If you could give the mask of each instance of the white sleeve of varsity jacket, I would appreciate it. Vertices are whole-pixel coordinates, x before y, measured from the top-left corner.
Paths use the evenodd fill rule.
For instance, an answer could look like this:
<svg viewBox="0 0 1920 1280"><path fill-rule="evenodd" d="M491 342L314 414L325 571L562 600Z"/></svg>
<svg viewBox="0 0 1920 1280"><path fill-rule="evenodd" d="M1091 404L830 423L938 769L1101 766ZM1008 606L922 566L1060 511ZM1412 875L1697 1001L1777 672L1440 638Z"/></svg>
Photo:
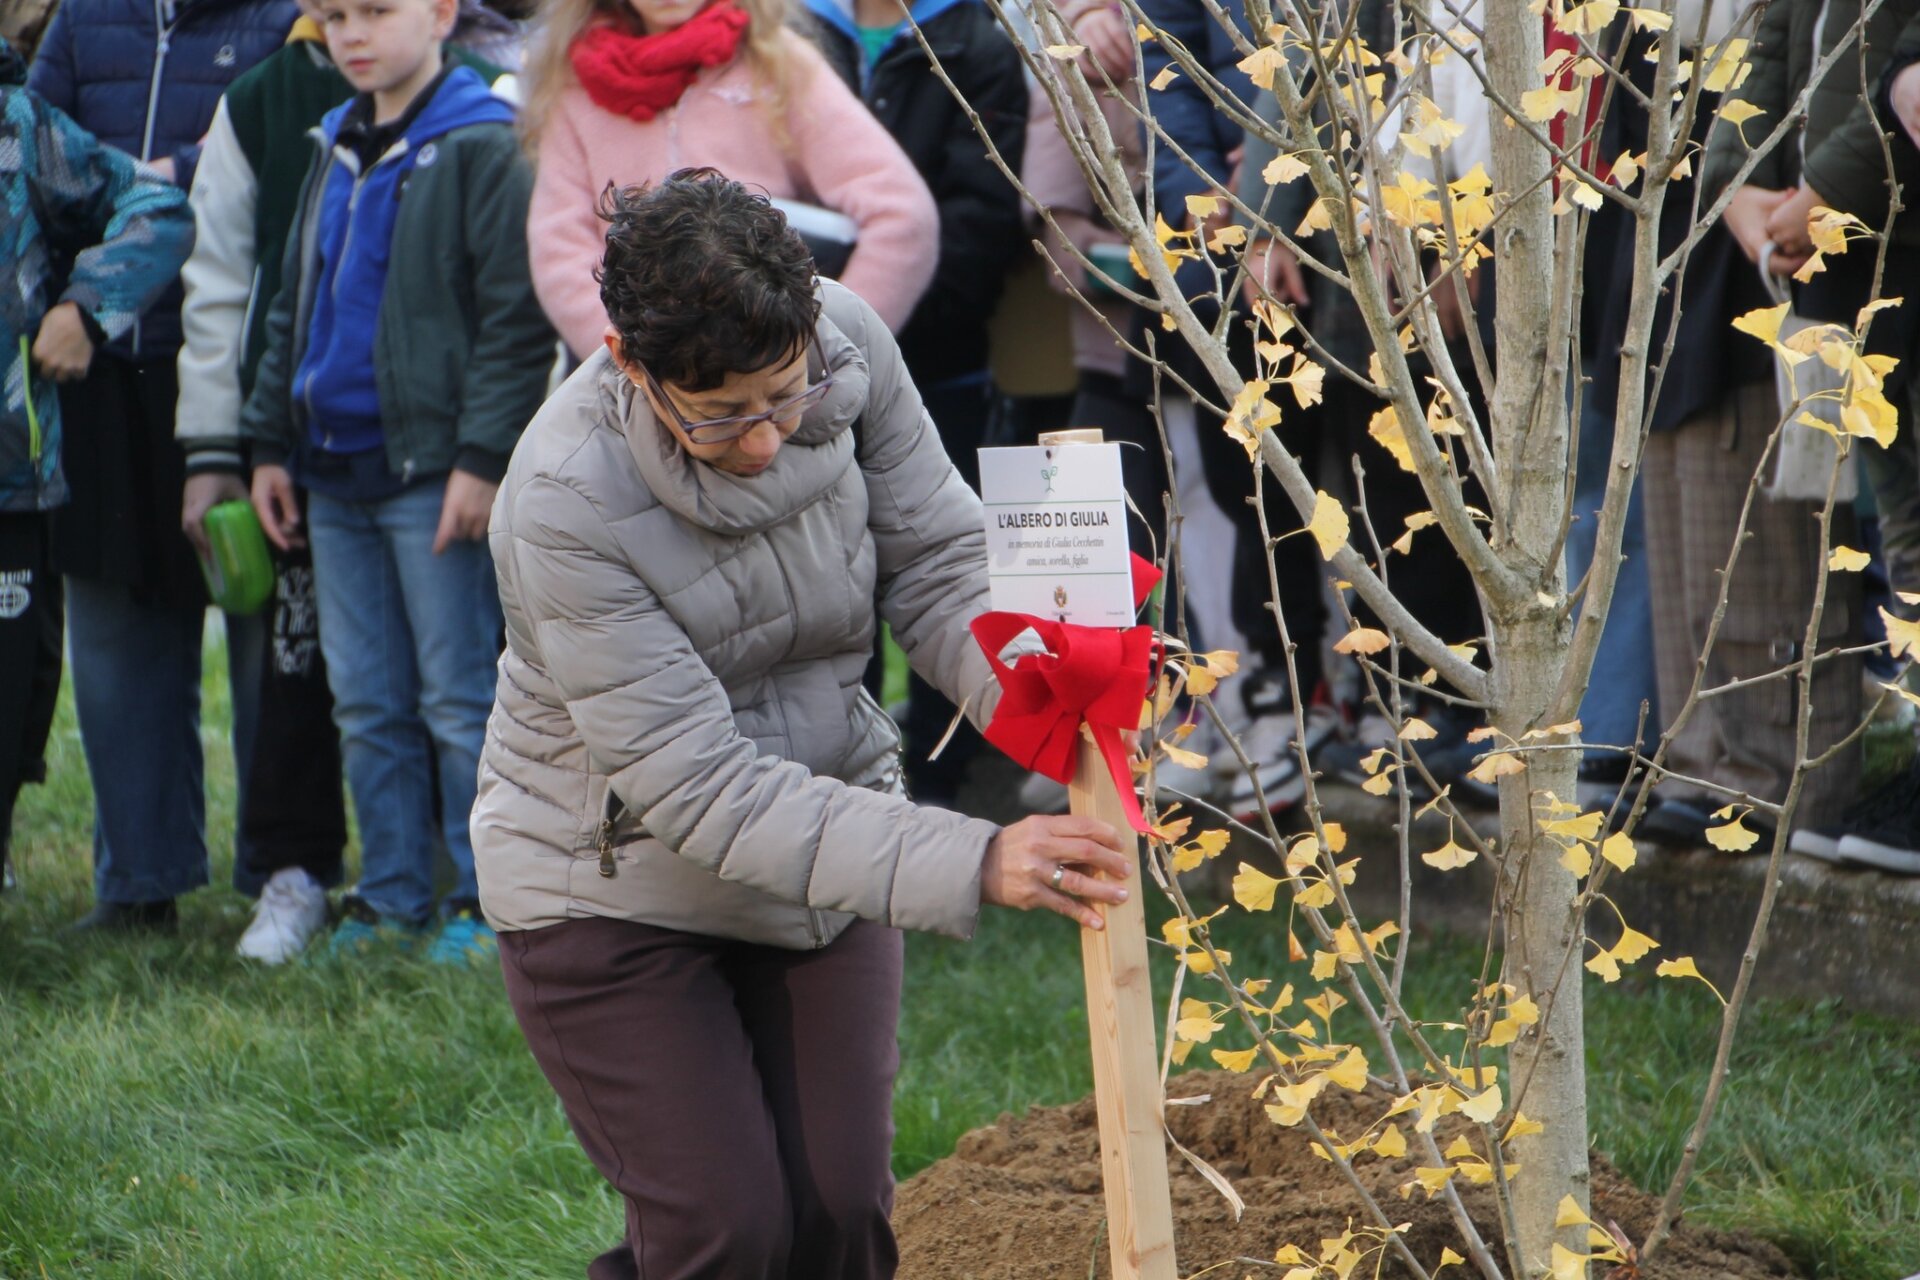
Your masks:
<svg viewBox="0 0 1920 1280"><path fill-rule="evenodd" d="M211 467L236 471L240 465L241 364L258 275L255 248L256 176L235 134L223 95L208 132L190 194L196 225L195 247L181 274L186 298L182 310L183 345L178 358L179 394L175 434L187 453L188 471Z"/></svg>

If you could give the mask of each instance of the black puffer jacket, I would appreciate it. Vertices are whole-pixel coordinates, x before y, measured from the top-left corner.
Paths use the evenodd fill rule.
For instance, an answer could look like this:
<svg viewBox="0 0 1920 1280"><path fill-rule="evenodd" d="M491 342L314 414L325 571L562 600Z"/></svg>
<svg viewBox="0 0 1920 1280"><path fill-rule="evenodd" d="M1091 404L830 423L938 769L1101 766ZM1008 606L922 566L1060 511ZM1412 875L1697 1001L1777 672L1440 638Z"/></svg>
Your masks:
<svg viewBox="0 0 1920 1280"><path fill-rule="evenodd" d="M940 219L939 260L934 280L899 336L900 348L915 382L924 389L986 368L988 359L987 327L1009 269L1027 243L1018 193L994 164L968 117L934 72L913 30L902 26L868 72L849 10L833 0L809 0L816 19L814 37L826 57L911 158L936 200ZM1016 173L1021 166L1028 113L1028 93L1018 52L980 0L921 0L912 11L941 65L980 116L999 153Z"/></svg>

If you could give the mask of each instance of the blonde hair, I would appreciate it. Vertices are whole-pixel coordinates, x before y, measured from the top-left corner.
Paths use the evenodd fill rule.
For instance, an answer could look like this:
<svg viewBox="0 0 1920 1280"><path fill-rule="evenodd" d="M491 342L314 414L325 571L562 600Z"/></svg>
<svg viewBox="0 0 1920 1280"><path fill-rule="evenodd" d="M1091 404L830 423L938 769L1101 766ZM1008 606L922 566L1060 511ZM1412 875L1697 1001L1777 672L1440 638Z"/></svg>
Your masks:
<svg viewBox="0 0 1920 1280"><path fill-rule="evenodd" d="M541 0L523 75L527 93L518 116L522 142L530 157L536 154L541 133L561 92L577 82L569 56L570 46L581 33L600 22L616 25L640 35L641 22L628 0ZM749 18L743 49L756 77L767 91L760 99L777 142L784 150L788 140L784 121L793 80L792 54L786 45L790 13L787 0L734 0Z"/></svg>

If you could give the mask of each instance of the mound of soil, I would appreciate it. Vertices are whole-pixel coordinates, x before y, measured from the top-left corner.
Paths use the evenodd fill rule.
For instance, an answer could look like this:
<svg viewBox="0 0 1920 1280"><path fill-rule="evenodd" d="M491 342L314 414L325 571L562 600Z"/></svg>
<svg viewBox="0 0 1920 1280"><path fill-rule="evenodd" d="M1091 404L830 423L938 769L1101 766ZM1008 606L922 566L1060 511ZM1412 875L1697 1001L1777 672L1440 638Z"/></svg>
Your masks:
<svg viewBox="0 0 1920 1280"><path fill-rule="evenodd" d="M1071 1106L1034 1109L963 1136L954 1154L899 1187L893 1219L901 1250L900 1280L1057 1280L1087 1276L1109 1277L1095 1103L1089 1097ZM1173 1098L1210 1095L1209 1102L1168 1108L1173 1135L1228 1178L1248 1205L1238 1222L1226 1200L1174 1152L1169 1156L1179 1269L1185 1276L1234 1258L1270 1259L1287 1242L1317 1255L1319 1240L1367 1223L1361 1200L1331 1163L1312 1154L1305 1131L1275 1126L1250 1096L1253 1078L1212 1072L1181 1075L1169 1083ZM1757 1280L1797 1275L1779 1250L1748 1235L1683 1225L1642 1274L1645 1280ZM1396 1222L1412 1222L1406 1238L1414 1256L1430 1268L1458 1237L1444 1203L1419 1191L1403 1200L1395 1189L1412 1178L1417 1148L1400 1161L1362 1155L1355 1170ZM1659 1204L1595 1156L1592 1167L1594 1218L1617 1223L1632 1241L1643 1240ZM1355 1137L1386 1110L1385 1095L1329 1090L1315 1105L1315 1119L1324 1127ZM1464 1201L1490 1246L1499 1248L1491 1188L1461 1186ZM1452 1116L1437 1127L1441 1147L1450 1143L1464 1121ZM1254 1269L1224 1267L1211 1275L1233 1280ZM1382 1275L1406 1275L1390 1259Z"/></svg>

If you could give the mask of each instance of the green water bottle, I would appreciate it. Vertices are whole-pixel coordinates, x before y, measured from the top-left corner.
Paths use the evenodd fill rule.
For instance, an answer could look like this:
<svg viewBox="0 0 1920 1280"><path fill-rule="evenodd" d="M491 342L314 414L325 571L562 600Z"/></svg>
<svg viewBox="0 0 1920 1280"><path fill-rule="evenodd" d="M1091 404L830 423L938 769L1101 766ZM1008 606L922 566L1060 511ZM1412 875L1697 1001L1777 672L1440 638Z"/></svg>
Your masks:
<svg viewBox="0 0 1920 1280"><path fill-rule="evenodd" d="M226 612L243 615L258 613L271 597L276 577L264 531L253 508L248 501L234 500L215 505L207 512L203 524L211 555L202 558L201 564L213 602Z"/></svg>

